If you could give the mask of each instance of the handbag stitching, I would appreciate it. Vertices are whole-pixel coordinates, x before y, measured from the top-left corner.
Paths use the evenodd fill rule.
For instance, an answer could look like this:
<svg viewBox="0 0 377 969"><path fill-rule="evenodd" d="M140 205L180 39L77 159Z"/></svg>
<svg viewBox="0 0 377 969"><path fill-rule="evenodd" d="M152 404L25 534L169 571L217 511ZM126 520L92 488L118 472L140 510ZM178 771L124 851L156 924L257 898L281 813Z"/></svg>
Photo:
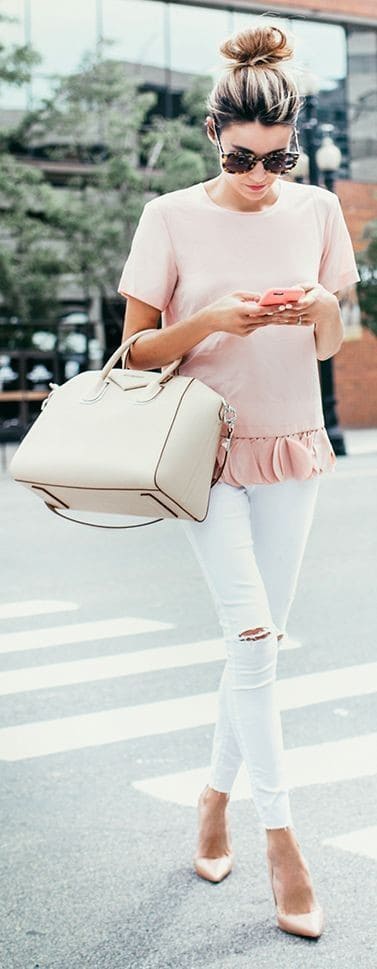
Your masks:
<svg viewBox="0 0 377 969"><path fill-rule="evenodd" d="M156 479L158 468L175 420L183 399L189 388L196 378L194 376L189 382L183 392L174 412L169 429L161 449L154 474L154 482L156 486L156 490L175 503L176 506L187 514L194 520L201 521L205 519L199 519L192 515L189 510L174 499L160 487ZM103 491L120 491L124 492L137 491L141 490L138 488L122 488L83 486L77 485L69 485L55 482L50 484L56 487L61 487L69 489ZM49 493L44 487L34 484L26 479L13 479L23 483L30 483L32 487L40 487L41 490L45 490ZM62 503L68 510L72 510L69 505L62 501ZM209 505L210 491L209 493L206 512L207 515ZM56 500L61 500L54 495L50 495Z"/></svg>
<svg viewBox="0 0 377 969"><path fill-rule="evenodd" d="M152 499L157 501L160 505L171 513L174 517L178 518L178 515L170 508L163 502L153 494L151 492L141 493L140 491L140 497L151 497ZM175 499L171 499L172 501ZM177 502L174 503L177 504Z"/></svg>
<svg viewBox="0 0 377 969"><path fill-rule="evenodd" d="M43 491L48 495L55 500L60 502L61 505L69 510L70 510L70 506L65 502L57 496L50 492L43 486L32 484L31 483L31 487L40 491ZM17 479L18 481L21 479Z"/></svg>
<svg viewBox="0 0 377 969"><path fill-rule="evenodd" d="M112 491L121 491L125 492L132 491L140 491L140 488L124 488L93 486L68 485L63 483L51 482L44 483L52 486L66 488L70 489L103 491L107 490ZM195 378L192 378L186 387L177 406L164 442L161 449L157 464L157 468L167 440L169 436L179 408L182 399L189 387L193 382ZM160 488L155 479L156 471L154 474L154 481L156 485L156 490L159 491L167 497L171 497ZM15 478L15 480L33 485L31 479L21 479ZM182 510L188 511L183 506L182 505ZM181 507L177 502L176 504Z"/></svg>
<svg viewBox="0 0 377 969"><path fill-rule="evenodd" d="M28 479L24 479L14 478L14 480L20 483L29 484L33 487L37 487L42 490L45 484L49 484L54 487L60 487L71 490L77 490L114 491L121 491L126 493L132 491L140 491L140 488L123 488L95 486L90 486L68 485L64 483L51 482L53 483L45 482L43 486L42 486ZM156 492L161 489L156 488ZM149 490L153 492L153 489ZM57 497L54 494L53 497Z"/></svg>

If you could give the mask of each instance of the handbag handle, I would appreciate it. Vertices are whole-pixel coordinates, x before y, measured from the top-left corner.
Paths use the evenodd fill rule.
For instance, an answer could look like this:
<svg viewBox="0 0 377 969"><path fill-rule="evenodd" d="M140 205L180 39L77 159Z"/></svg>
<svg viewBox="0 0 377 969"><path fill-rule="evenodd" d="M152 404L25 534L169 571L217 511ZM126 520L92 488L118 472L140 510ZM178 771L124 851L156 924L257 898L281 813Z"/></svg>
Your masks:
<svg viewBox="0 0 377 969"><path fill-rule="evenodd" d="M126 363L127 356L132 344L143 335L148 334L157 333L156 328L147 328L137 332L128 338L117 348L109 359L105 364L101 372L101 379L105 380L112 367L116 364L124 352L126 350L125 361ZM164 377L171 374L175 370L182 360L181 356L166 367L164 374L158 376Z"/></svg>
<svg viewBox="0 0 377 969"><path fill-rule="evenodd" d="M156 333L156 328L148 328L136 332L128 338L117 348L104 365L94 386L90 397L86 396L82 399L86 401L90 401L99 395L103 389L108 375L126 350L125 363L131 345L138 339L145 334L152 333ZM163 384L177 368L181 362L182 358L181 356L165 368L164 372L156 375L156 380L152 381L148 386L146 392L141 398L143 400L148 400L155 396Z"/></svg>

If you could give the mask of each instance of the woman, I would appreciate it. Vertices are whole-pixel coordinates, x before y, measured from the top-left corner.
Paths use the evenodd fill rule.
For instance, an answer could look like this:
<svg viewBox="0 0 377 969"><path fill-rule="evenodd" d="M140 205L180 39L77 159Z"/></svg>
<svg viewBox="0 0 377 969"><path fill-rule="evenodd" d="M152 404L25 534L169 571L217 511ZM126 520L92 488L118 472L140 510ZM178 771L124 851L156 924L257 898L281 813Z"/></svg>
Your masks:
<svg viewBox="0 0 377 969"><path fill-rule="evenodd" d="M156 326L162 312L162 329L137 341L130 352L128 365L137 369L158 368L182 356L179 372L197 376L223 395L237 410L237 425L228 460L219 482L212 489L207 517L203 522L181 521L211 590L224 634L227 658L221 682L209 780L199 799L199 841L193 864L201 877L218 882L231 871L233 857L227 813L231 789L243 759L246 764L256 811L266 832L267 859L279 928L295 934L319 937L325 920L294 830L285 772L281 721L276 692L277 647L284 634L314 511L321 473L334 469L335 457L324 426L317 361L331 357L340 347L343 335L337 292L359 279L353 250L337 196L322 188L280 178L298 161L296 121L301 104L296 84L283 62L292 56L293 46L280 28L265 25L242 31L220 45L228 63L208 98L207 135L218 151L221 169L216 177L150 200L144 207L117 290L127 298L123 340L140 329ZM299 286L306 292L297 303L260 307L258 300L266 288Z"/></svg>

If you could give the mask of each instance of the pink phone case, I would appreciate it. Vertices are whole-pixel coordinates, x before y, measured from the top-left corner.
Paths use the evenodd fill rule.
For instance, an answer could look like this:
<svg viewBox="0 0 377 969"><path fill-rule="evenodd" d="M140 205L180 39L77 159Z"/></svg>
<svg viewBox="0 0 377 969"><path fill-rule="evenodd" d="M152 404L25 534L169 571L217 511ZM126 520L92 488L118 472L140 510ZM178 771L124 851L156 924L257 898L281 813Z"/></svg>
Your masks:
<svg viewBox="0 0 377 969"><path fill-rule="evenodd" d="M295 288L288 288L274 289L272 288L266 291L261 297L259 301L259 305L271 305L297 301L301 296L305 295L305 291L300 287Z"/></svg>

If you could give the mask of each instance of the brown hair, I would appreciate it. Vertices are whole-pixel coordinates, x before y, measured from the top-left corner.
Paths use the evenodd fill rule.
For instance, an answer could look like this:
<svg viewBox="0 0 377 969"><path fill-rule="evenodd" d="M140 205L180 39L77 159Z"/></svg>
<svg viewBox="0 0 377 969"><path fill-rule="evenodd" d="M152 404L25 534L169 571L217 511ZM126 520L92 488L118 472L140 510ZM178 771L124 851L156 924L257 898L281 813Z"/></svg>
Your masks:
<svg viewBox="0 0 377 969"><path fill-rule="evenodd" d="M294 47L294 38L288 40L288 35L280 27L265 25L244 29L226 39L219 48L220 52L228 61L223 72L207 98L206 107L210 116L217 124L220 130L230 124L257 120L266 125L281 124L295 124L302 101L296 82L281 62L292 58Z"/></svg>

